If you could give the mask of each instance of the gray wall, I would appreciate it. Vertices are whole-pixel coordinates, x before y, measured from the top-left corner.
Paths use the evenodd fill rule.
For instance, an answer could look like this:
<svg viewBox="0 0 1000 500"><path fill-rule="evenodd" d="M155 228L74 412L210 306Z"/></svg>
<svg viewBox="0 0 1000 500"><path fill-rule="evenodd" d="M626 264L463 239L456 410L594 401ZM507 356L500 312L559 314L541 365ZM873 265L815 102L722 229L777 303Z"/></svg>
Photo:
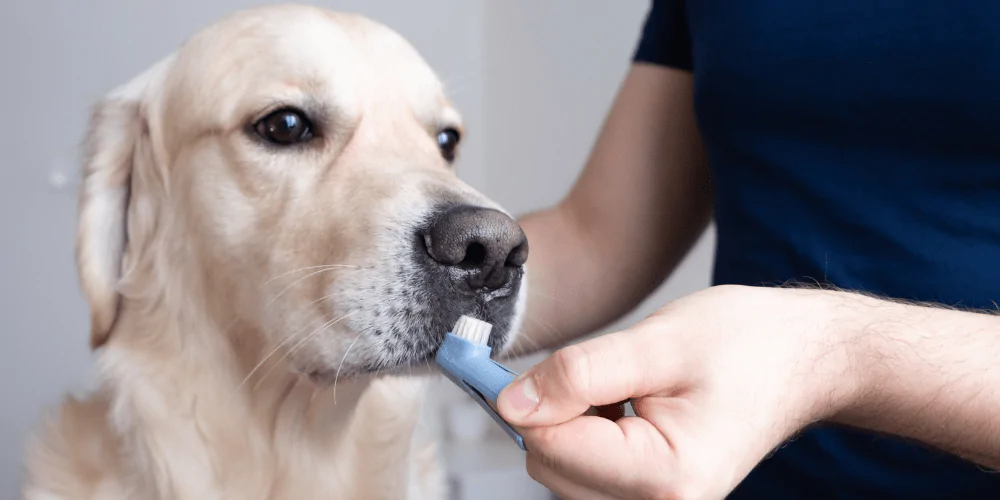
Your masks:
<svg viewBox="0 0 1000 500"><path fill-rule="evenodd" d="M646 0L589 1L569 0L499 0L487 2L485 77L485 111L487 134L485 161L488 191L509 209L520 213L551 205L566 194L585 162L610 104L627 69L649 4ZM714 246L714 230L709 230L667 282L634 312L607 330L623 326L640 319L672 299L708 286Z"/></svg>
<svg viewBox="0 0 1000 500"><path fill-rule="evenodd" d="M34 0L6 3L0 22L0 106L4 119L0 120L0 173L0 231L4 235L0 255L0 314L5 342L0 359L0 498L15 498L25 433L36 423L42 409L56 402L61 394L89 386L91 356L87 348L87 311L78 291L72 255L76 202L77 148L91 103L112 87L127 80L170 51L200 27L236 9L269 2L250 0ZM518 213L557 202L578 174L598 126L625 69L647 1L408 0L331 0L312 3L361 12L396 28L420 50L446 82L471 129L460 174ZM708 235L672 280L629 321L670 298L707 285L712 235Z"/></svg>

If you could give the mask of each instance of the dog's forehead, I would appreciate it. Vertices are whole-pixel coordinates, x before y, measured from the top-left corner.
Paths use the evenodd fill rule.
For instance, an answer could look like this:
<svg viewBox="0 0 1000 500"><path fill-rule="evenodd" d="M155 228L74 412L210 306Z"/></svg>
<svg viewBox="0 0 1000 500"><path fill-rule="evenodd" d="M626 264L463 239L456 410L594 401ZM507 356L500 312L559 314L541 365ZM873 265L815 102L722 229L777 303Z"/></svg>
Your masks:
<svg viewBox="0 0 1000 500"><path fill-rule="evenodd" d="M244 107L266 106L289 95L303 95L322 101L351 114L362 114L368 106L384 107L391 104L407 107L419 121L434 122L441 113L454 115L437 75L410 44L393 30L359 15L339 13L306 6L273 6L245 11L214 24L193 37L180 52L176 69L186 93L201 99L200 108L231 119L239 118L248 111Z"/></svg>

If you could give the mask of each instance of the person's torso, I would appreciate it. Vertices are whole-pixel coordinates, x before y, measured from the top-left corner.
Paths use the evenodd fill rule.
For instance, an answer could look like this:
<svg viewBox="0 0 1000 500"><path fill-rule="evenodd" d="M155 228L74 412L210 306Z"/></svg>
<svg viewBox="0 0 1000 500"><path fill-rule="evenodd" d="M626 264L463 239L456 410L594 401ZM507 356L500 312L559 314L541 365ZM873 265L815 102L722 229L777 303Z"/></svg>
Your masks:
<svg viewBox="0 0 1000 500"><path fill-rule="evenodd" d="M754 285L817 281L893 297L980 308L994 307L1000 296L1000 2L916 0L762 1L705 0L685 2L690 34L698 120L714 172L718 239L714 282ZM1000 498L1000 475L987 474L968 463L893 439L825 427L804 433L754 472L732 498L836 497L841 498Z"/></svg>

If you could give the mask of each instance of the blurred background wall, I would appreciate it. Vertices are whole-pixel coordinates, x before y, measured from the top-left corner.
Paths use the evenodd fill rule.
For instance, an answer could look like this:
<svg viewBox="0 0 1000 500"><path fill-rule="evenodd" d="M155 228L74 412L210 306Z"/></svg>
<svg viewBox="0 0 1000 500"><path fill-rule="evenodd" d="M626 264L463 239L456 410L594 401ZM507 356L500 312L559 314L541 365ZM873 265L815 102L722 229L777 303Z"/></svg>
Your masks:
<svg viewBox="0 0 1000 500"><path fill-rule="evenodd" d="M5 3L0 22L0 215L0 322L3 340L0 357L0 498L16 498L24 439L43 411L67 391L84 391L91 383L91 354L87 347L88 314L77 285L73 257L79 143L91 104L113 86L123 83L174 49L194 31L235 10L268 2L253 0L34 0ZM459 175L518 214L548 206L564 195L581 169L605 113L628 64L649 1L643 0L329 0L305 2L365 14L394 28L413 43L444 80L470 128ZM548 498L523 472L523 455L493 430L491 422L451 387L441 383L425 411L425 421L440 433L453 478L456 498L486 500ZM616 326L636 320L670 299L708 285L714 235L710 230L670 280L641 307ZM521 361L516 368L527 368L537 357Z"/></svg>

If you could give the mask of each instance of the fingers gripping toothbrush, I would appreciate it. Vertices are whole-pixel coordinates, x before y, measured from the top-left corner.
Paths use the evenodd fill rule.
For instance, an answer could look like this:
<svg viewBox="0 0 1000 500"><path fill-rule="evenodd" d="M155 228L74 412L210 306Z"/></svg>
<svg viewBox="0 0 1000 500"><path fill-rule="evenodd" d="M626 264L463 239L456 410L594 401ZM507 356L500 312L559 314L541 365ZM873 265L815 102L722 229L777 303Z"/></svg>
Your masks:
<svg viewBox="0 0 1000 500"><path fill-rule="evenodd" d="M436 364L448 378L472 397L515 442L520 449L527 451L523 439L499 414L495 409L500 391L514 380L517 374L491 359L491 349L487 343L492 329L492 324L467 316L462 316L447 335L436 356Z"/></svg>

